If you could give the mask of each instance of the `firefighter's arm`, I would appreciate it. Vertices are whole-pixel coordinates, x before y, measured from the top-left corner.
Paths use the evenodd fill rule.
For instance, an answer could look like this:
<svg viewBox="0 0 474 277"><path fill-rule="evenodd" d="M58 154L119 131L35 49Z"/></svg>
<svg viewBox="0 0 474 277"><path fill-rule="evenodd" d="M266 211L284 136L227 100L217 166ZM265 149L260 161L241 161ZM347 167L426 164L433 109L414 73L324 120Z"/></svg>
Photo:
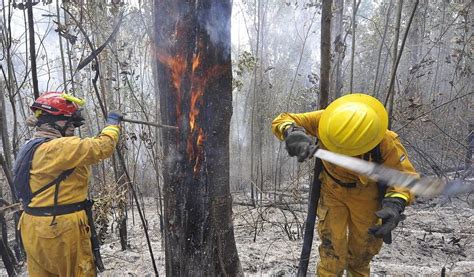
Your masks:
<svg viewBox="0 0 474 277"><path fill-rule="evenodd" d="M409 159L406 150L399 140L398 135L394 132L388 130L388 137L387 141L383 145L386 151L382 151L383 155L384 165L388 166L401 171L408 174L416 175L419 176ZM395 187L389 187L386 192L385 197L396 197L404 199L408 204L413 203L414 197L408 189L394 186Z"/></svg>
<svg viewBox="0 0 474 277"><path fill-rule="evenodd" d="M276 137L283 141L283 135L285 130L292 124L294 124L303 127L307 132L313 136L317 136L318 131L319 120L323 111L322 109L317 111L310 112L304 113L283 113L279 115L273 120L272 125L272 131Z"/></svg>
<svg viewBox="0 0 474 277"><path fill-rule="evenodd" d="M119 125L110 125L105 127L97 137L82 139L78 137L68 137L56 140L59 145L55 146L62 151L57 155L59 160L58 164L63 170L80 166L85 166L95 164L111 156L112 156L119 139L120 129Z"/></svg>

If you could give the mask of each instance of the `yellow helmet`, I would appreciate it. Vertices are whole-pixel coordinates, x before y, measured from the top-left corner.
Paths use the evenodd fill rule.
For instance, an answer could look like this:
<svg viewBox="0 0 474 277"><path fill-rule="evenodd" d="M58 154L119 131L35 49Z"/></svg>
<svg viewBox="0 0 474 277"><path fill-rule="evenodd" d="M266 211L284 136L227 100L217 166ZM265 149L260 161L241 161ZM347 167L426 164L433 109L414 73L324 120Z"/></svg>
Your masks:
<svg viewBox="0 0 474 277"><path fill-rule="evenodd" d="M383 104L373 97L365 94L350 94L339 98L332 102L322 113L318 129L319 137L323 145L330 151L351 156L356 156L370 151L381 142L388 127L388 115Z"/></svg>

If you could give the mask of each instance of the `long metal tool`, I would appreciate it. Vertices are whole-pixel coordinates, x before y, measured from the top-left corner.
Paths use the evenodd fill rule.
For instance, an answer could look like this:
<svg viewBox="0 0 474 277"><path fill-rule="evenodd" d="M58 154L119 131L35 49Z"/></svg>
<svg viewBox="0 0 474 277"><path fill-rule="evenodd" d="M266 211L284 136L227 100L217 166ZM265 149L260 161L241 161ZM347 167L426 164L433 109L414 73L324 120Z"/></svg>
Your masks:
<svg viewBox="0 0 474 277"><path fill-rule="evenodd" d="M323 168L321 159L316 159L310 193L309 195L308 208L304 233L303 244L300 256L300 259L298 267L297 277L303 277L307 276L307 270L309 262L312 246L313 241L315 224L317 207L319 202L321 186L321 182L319 176Z"/></svg>
<svg viewBox="0 0 474 277"><path fill-rule="evenodd" d="M420 177L402 172L395 169L385 167L385 166L360 159L335 153L322 149L318 149L314 156L318 158L368 177L377 181L382 181L390 186L407 187L413 194L421 196L431 198L439 195L452 196L463 193L474 191L474 186L468 184L468 183L458 179L458 180L447 181L446 179L433 177Z"/></svg>
<svg viewBox="0 0 474 277"><path fill-rule="evenodd" d="M178 129L178 127L174 126L166 125L153 122L149 122L145 121L135 120L127 118L123 118L122 121L132 123L146 125L154 126L160 128L174 129Z"/></svg>

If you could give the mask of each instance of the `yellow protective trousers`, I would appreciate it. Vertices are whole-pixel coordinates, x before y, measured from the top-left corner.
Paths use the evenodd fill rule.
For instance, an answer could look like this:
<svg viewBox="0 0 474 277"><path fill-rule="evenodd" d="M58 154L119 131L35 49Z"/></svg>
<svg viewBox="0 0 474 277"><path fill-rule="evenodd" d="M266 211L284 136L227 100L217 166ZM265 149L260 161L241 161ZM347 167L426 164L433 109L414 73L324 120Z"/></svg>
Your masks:
<svg viewBox="0 0 474 277"><path fill-rule="evenodd" d="M96 276L94 260L91 247L90 234L90 228L88 224L86 213L82 211L74 213L56 216L55 224L51 226L52 217L48 216L34 216L24 213L21 218L19 225L23 242L27 256L27 264L29 276L73 276L77 277L82 276Z"/></svg>
<svg viewBox="0 0 474 277"><path fill-rule="evenodd" d="M318 219L318 231L321 242L319 248L320 260L317 267L318 276L342 276L346 269L349 276L369 276L370 272L369 264L374 255L380 251L382 244L382 239L378 239L368 233L368 229L379 221L374 212L380 209L380 202L378 198L378 189L376 183L370 182L365 185L359 183L353 188L347 188L335 183L324 171L320 176L322 181L321 194L317 211Z"/></svg>

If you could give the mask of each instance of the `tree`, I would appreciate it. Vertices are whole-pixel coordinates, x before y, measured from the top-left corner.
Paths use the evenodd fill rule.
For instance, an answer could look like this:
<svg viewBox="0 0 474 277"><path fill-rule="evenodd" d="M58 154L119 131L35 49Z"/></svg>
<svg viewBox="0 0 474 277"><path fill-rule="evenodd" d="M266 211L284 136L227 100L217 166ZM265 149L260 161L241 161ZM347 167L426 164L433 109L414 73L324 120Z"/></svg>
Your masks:
<svg viewBox="0 0 474 277"><path fill-rule="evenodd" d="M334 91L334 97L337 98L341 96L342 85L342 63L344 59L345 47L345 43L343 40L343 27L344 5L344 0L334 0L334 19L330 21L332 22L331 30L333 45L332 51L333 51L335 57L333 62L331 74L330 79L331 82L329 91Z"/></svg>
<svg viewBox="0 0 474 277"><path fill-rule="evenodd" d="M331 12L332 1L327 0L322 2L321 27L321 65L320 74L321 78L320 83L320 94L319 105L322 110L328 105L329 93L329 86L330 80L329 80L331 65L331 56L330 52L331 48Z"/></svg>
<svg viewBox="0 0 474 277"><path fill-rule="evenodd" d="M168 160L164 165L164 214L166 270L168 276L192 276L243 275L235 244L232 220L232 204L229 186L229 138L230 120L232 113L232 78L230 48L230 29L231 1L214 0L178 2L170 0L162 0L155 3L155 47L162 122L180 127L177 131L163 132L163 153Z"/></svg>

